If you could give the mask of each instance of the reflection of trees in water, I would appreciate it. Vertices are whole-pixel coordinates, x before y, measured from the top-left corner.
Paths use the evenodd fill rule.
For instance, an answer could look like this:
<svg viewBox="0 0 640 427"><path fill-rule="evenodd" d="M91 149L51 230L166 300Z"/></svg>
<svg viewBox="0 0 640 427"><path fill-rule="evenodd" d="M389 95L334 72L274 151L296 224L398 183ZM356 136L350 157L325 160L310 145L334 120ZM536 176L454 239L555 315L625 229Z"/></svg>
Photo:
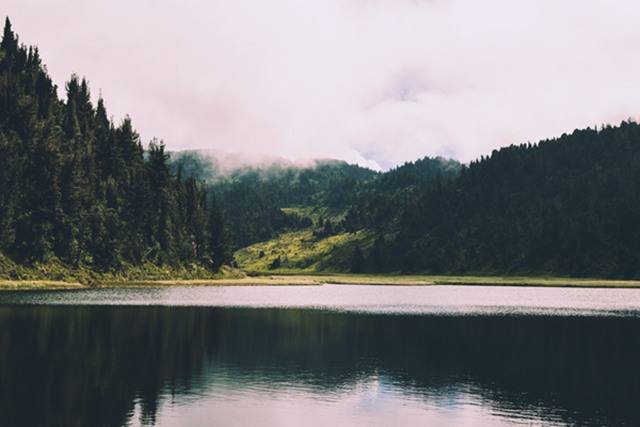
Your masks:
<svg viewBox="0 0 640 427"><path fill-rule="evenodd" d="M635 369L640 352L636 339L640 319L562 318L429 317L360 315L296 310L121 307L6 307L0 309L0 425L91 425L117 426L125 424L138 400L145 419L152 424L160 404L159 399L168 390L177 394L212 382L218 368L249 381L259 377L275 384L299 382L320 393L346 389L373 372L383 372L415 394L433 397L460 381L471 384L483 398L499 409L537 408L542 411L559 413L584 426L592 419L607 425L640 425L640 416L635 413L635 398L639 395L640 375Z"/></svg>
<svg viewBox="0 0 640 427"><path fill-rule="evenodd" d="M172 387L186 381L201 368L207 345L216 341L208 339L217 331L203 324L203 313L187 310L129 308L75 308L39 307L35 308L1 308L0 313L0 402L0 425L38 425L119 426L125 424L128 413L133 410L134 400L139 398L145 418L153 419L156 410L159 390L165 385Z"/></svg>

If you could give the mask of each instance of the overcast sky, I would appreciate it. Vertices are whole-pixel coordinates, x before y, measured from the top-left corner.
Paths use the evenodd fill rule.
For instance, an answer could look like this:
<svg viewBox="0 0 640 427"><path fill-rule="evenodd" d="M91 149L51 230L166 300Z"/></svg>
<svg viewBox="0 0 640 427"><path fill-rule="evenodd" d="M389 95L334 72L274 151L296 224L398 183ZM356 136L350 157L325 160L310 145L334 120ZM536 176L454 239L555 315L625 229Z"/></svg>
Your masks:
<svg viewBox="0 0 640 427"><path fill-rule="evenodd" d="M152 0L4 0L1 11L9 16L22 43L37 45L55 83L62 88L73 72L88 79L95 99L101 92L108 110L117 123L128 113L145 143L154 136L164 140L169 149L209 148L286 156L290 158L331 157L386 168L426 156L445 156L467 162L504 145L534 142L580 128L640 118L640 1L540 0L188 0L174 1Z"/></svg>

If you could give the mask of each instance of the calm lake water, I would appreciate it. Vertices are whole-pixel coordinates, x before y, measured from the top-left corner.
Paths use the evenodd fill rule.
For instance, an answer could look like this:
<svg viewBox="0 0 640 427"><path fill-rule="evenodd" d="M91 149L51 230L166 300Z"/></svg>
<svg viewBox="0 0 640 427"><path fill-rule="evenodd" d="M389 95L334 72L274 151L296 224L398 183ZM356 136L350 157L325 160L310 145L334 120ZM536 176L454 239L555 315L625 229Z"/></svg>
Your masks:
<svg viewBox="0 0 640 427"><path fill-rule="evenodd" d="M412 287L326 285L314 287L213 287L110 289L61 292L0 292L0 426L15 426L410 426L640 426L640 290L444 286Z"/></svg>

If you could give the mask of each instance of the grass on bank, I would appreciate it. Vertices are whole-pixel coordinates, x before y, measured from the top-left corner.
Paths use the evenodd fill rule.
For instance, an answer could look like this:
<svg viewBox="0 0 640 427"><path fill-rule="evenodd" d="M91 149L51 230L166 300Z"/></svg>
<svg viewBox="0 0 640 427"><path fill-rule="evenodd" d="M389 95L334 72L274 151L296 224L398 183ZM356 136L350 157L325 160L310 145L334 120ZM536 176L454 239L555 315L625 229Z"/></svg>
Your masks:
<svg viewBox="0 0 640 427"><path fill-rule="evenodd" d="M634 280L614 280L591 278L540 277L536 276L484 276L410 275L364 275L342 274L328 275L321 274L313 276L318 282L351 285L387 285L418 286L455 285L490 286L523 286L546 287L577 287L640 288L640 281Z"/></svg>
<svg viewBox="0 0 640 427"><path fill-rule="evenodd" d="M110 282L106 281L90 285L73 282L39 280L0 280L0 290L36 290L77 289L97 287L140 287L151 286L155 287L172 286L310 286L328 284L355 285L420 286L457 285L482 286L523 286L546 287L617 288L640 288L640 281L563 278L521 276L517 277L483 276L429 276L413 275L409 276L391 275L312 274L273 274L245 275L241 272L236 271L235 276L220 277L216 279L184 279L130 280Z"/></svg>
<svg viewBox="0 0 640 427"><path fill-rule="evenodd" d="M146 281L173 281L237 279L247 276L240 270L224 267L215 273L210 270L198 265L191 265L179 267L172 267L167 265L159 266L151 262L147 262L137 265L123 264L117 271L105 272L96 271L85 265L81 265L76 268L71 267L54 258L45 263L36 263L32 265L19 264L0 253L0 289L11 289L16 287L15 283L21 283L20 288L34 289L92 286L103 284L118 284Z"/></svg>
<svg viewBox="0 0 640 427"><path fill-rule="evenodd" d="M54 281L50 280L0 280L0 290L62 290L81 289L87 286L77 282Z"/></svg>
<svg viewBox="0 0 640 427"><path fill-rule="evenodd" d="M343 233L323 238L314 237L312 228L285 233L267 242L260 242L240 250L235 254L239 267L255 279L261 278L267 282L276 278L288 277L291 284L311 282L315 284L335 283L340 284L381 285L468 285L491 286L541 286L564 287L611 287L640 288L640 281L626 280L609 280L593 278L575 278L543 276L422 275L402 275L396 274L374 275L333 273L337 271L349 271L352 258L356 245L366 254L370 251L376 238L375 232L367 231L359 231L355 233ZM281 266L273 271L268 267L278 258L281 262ZM279 283L287 280L279 279Z"/></svg>
<svg viewBox="0 0 640 427"><path fill-rule="evenodd" d="M351 285L468 285L491 286L530 286L640 288L640 281L530 276L485 276L471 275L467 276L451 275L372 275L336 274L328 271L328 265L335 265L336 259L328 258L334 255L346 263L357 244L366 251L376 237L370 233L362 232L351 234L341 234L317 240L309 229L285 234L283 238L257 244L239 251L236 255L242 270L224 267L216 274L199 266L190 266L177 269L166 266L160 267L151 263L134 266L125 265L119 272L98 273L86 267L73 269L56 260L47 263L30 266L18 265L0 253L0 290L79 289L93 287L168 286L229 286L318 285L330 283ZM282 267L274 271L268 271L269 265L277 255L283 259ZM343 270L349 270L346 264Z"/></svg>
<svg viewBox="0 0 640 427"><path fill-rule="evenodd" d="M313 235L313 230L309 228L302 230L285 233L269 241L257 243L236 252L235 257L240 268L247 271L255 271L270 272L270 266L278 257L282 263L276 273L318 273L326 271L349 271L354 250L356 246L368 253L375 239L375 233L368 231L359 231L355 233L342 233L323 238L319 238Z"/></svg>

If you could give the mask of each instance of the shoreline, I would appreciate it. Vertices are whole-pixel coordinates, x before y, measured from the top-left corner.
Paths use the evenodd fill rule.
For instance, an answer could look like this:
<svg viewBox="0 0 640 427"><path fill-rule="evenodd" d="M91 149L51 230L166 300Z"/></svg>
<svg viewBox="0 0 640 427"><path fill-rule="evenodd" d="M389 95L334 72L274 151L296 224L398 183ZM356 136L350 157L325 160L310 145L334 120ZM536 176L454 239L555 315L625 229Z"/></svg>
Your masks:
<svg viewBox="0 0 640 427"><path fill-rule="evenodd" d="M70 290L108 288L207 286L319 286L325 284L383 286L504 286L527 287L563 287L586 288L610 288L629 289L640 288L640 280L615 280L572 278L516 276L511 277L495 276L432 276L410 275L404 276L329 274L256 274L239 278L176 280L137 280L107 281L91 285L74 282L39 280L0 280L0 291L57 290Z"/></svg>

